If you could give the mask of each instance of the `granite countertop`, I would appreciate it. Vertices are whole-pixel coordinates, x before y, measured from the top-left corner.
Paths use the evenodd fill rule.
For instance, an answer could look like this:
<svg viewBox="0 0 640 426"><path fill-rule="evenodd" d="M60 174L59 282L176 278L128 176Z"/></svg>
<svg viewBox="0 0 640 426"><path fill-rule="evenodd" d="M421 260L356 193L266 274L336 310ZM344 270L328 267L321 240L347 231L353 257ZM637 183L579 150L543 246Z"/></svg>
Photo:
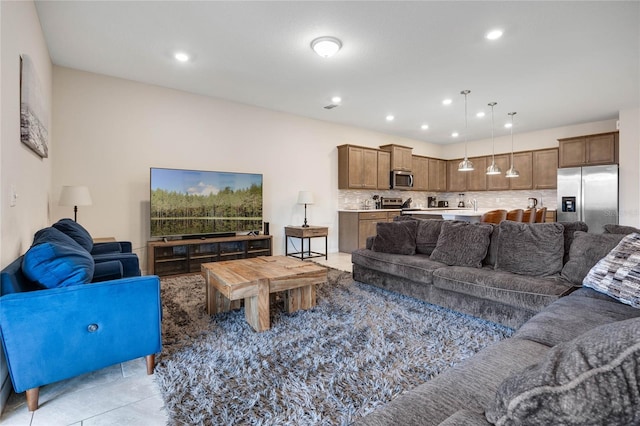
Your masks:
<svg viewBox="0 0 640 426"><path fill-rule="evenodd" d="M471 208L458 208L444 207L442 208L418 208L418 211L414 208L409 210L404 210L405 213L414 214L454 214L458 216L480 216L484 213L489 211L499 209L497 208L482 208L475 211ZM356 213L365 212L397 212L404 211L401 209L339 209L338 212L352 212ZM547 211L556 211L556 209L547 208ZM513 209L505 209L508 211Z"/></svg>

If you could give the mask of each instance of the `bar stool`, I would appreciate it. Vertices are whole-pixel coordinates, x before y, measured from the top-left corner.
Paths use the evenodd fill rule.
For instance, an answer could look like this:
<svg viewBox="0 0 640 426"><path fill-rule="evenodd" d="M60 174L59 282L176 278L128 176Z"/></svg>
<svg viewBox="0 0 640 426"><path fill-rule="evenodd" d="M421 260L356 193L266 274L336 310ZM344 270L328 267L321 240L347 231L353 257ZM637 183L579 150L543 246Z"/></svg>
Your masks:
<svg viewBox="0 0 640 426"><path fill-rule="evenodd" d="M545 207L542 208L537 210L535 216L535 222L538 223L544 223L546 220L546 214L547 208Z"/></svg>
<svg viewBox="0 0 640 426"><path fill-rule="evenodd" d="M502 221L506 220L507 214L506 210L497 209L499 210L494 210L486 212L481 216L480 222L485 223L491 223L498 224Z"/></svg>
<svg viewBox="0 0 640 426"><path fill-rule="evenodd" d="M515 209L507 212L506 220L514 221L517 222L522 222L523 214L523 209Z"/></svg>
<svg viewBox="0 0 640 426"><path fill-rule="evenodd" d="M535 223L536 215L536 210L535 208L531 208L523 211L523 215L522 220L523 223Z"/></svg>

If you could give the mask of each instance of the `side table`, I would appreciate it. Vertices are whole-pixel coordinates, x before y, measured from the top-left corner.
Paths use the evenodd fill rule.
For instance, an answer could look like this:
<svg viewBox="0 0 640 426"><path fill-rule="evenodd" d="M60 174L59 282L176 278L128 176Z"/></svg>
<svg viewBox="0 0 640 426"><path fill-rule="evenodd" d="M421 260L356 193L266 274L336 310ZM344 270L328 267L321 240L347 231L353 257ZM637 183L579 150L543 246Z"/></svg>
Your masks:
<svg viewBox="0 0 640 426"><path fill-rule="evenodd" d="M308 258L321 257L325 257L327 260L328 244L328 227L312 226L305 227L301 226L285 226L285 255L295 257L303 260ZM316 237L324 237L325 241L325 249L323 253L311 251L311 239ZM299 252L288 253L288 238L298 238L301 242L301 247ZM305 238L307 241L307 250L305 251L304 246Z"/></svg>

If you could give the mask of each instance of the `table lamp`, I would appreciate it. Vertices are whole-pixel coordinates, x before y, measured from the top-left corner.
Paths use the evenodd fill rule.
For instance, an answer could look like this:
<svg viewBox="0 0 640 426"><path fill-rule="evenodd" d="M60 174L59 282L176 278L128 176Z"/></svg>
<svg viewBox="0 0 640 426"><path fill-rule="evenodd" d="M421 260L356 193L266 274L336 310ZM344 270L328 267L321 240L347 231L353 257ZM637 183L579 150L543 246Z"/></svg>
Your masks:
<svg viewBox="0 0 640 426"><path fill-rule="evenodd" d="M63 186L60 196L59 203L60 206L74 206L74 221L78 222L77 221L77 206L84 206L91 205L92 202L88 187L84 186Z"/></svg>
<svg viewBox="0 0 640 426"><path fill-rule="evenodd" d="M314 200L312 192L308 191L299 191L297 204L304 204L305 210L304 222L302 226L303 227L310 227L307 223L307 204L313 204Z"/></svg>

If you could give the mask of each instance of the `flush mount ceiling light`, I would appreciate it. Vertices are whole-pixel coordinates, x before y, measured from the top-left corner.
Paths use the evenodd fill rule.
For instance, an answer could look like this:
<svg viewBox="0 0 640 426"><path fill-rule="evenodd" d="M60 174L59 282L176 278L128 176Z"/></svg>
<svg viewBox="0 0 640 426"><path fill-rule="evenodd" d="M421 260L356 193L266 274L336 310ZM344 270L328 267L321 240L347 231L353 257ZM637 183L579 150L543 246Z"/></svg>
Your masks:
<svg viewBox="0 0 640 426"><path fill-rule="evenodd" d="M471 90L464 90L460 92L465 98L465 131L464 135L465 143L465 155L463 161L460 162L458 166L458 171L462 171L464 172L469 171L473 171L474 169L473 163L468 159L467 152L467 136L468 132L467 117L467 97Z"/></svg>
<svg viewBox="0 0 640 426"><path fill-rule="evenodd" d="M481 118L483 118L485 115L486 114L482 111L478 112L476 115L476 117Z"/></svg>
<svg viewBox="0 0 640 426"><path fill-rule="evenodd" d="M324 58L328 58L334 55L341 49L342 45L341 41L334 37L326 36L314 39L311 43L311 48L320 56Z"/></svg>
<svg viewBox="0 0 640 426"><path fill-rule="evenodd" d="M444 99L442 102L443 105L450 105L452 103L452 99Z"/></svg>
<svg viewBox="0 0 640 426"><path fill-rule="evenodd" d="M520 176L518 171L514 168L514 154L513 131L513 118L516 113L517 112L511 112L507 114L511 117L511 125L509 126L511 130L511 165L510 167L505 174L505 177L510 178L515 178Z"/></svg>
<svg viewBox="0 0 640 426"><path fill-rule="evenodd" d="M174 54L174 58L178 61L183 63L189 61L190 58L189 55L183 52L178 52Z"/></svg>
<svg viewBox="0 0 640 426"><path fill-rule="evenodd" d="M386 118L387 121L393 121L395 117L392 115L387 115Z"/></svg>
<svg viewBox="0 0 640 426"><path fill-rule="evenodd" d="M341 103L342 100L341 97L337 96L335 96L331 98L331 102L335 104L337 104Z"/></svg>
<svg viewBox="0 0 640 426"><path fill-rule="evenodd" d="M428 124L423 124L422 126L421 124L421 129L423 130L427 130L429 128Z"/></svg>
<svg viewBox="0 0 640 426"><path fill-rule="evenodd" d="M500 38L503 34L503 32L502 31L498 29L494 29L487 33L485 36L488 40L496 40Z"/></svg>
<svg viewBox="0 0 640 426"><path fill-rule="evenodd" d="M491 102L488 104L491 108L491 114L492 146L492 162L490 166L486 170L486 175L501 175L501 170L495 163L495 152L494 129L494 106L498 104L495 102Z"/></svg>

